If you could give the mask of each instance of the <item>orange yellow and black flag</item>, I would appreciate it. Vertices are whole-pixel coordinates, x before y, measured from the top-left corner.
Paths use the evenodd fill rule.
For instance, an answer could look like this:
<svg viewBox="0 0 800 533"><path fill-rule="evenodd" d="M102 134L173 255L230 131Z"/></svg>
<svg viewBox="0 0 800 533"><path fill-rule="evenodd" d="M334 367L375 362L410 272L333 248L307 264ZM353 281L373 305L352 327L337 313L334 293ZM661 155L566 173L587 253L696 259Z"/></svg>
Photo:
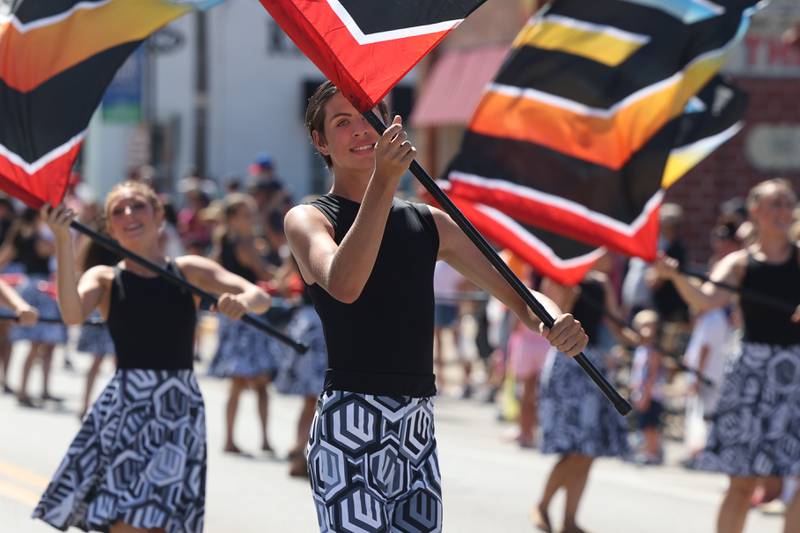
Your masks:
<svg viewBox="0 0 800 533"><path fill-rule="evenodd" d="M196 8L204 9L222 0L17 0L6 13L0 12L0 188L35 207L45 202L58 205L65 193L70 171L85 136L90 119L118 68L133 51L152 33L172 20Z"/></svg>
<svg viewBox="0 0 800 533"><path fill-rule="evenodd" d="M510 53L493 82L488 85L468 128L459 152L447 172L449 194L484 234L513 249L538 269L564 283L577 283L600 254L600 246L649 259L655 258L658 232L658 211L664 190L740 129L746 101L744 94L716 75L728 52L746 32L754 1L742 0L697 1L693 0L554 0L528 22L516 39Z"/></svg>

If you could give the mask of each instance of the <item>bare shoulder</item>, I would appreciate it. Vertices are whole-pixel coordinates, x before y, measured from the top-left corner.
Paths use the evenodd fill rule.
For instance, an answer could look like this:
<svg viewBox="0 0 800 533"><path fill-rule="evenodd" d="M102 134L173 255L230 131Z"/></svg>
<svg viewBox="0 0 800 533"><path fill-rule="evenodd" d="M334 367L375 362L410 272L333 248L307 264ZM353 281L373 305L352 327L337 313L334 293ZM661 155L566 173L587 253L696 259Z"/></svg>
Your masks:
<svg viewBox="0 0 800 533"><path fill-rule="evenodd" d="M107 288L113 280L115 273L115 269L113 266L103 265L97 265L86 271L81 277L80 282L83 283L90 283L97 284L104 288Z"/></svg>
<svg viewBox="0 0 800 533"><path fill-rule="evenodd" d="M710 278L716 281L727 281L740 283L743 278L747 263L748 253L748 249L742 249L732 252L724 257L714 266Z"/></svg>
<svg viewBox="0 0 800 533"><path fill-rule="evenodd" d="M284 227L288 238L296 237L300 234L307 234L324 228L329 233L333 236L333 226L327 218L319 209L307 204L302 204L292 207L285 216Z"/></svg>
<svg viewBox="0 0 800 533"><path fill-rule="evenodd" d="M747 249L741 249L728 254L719 261L719 265L729 270L732 269L740 269L746 267L748 257L749 253Z"/></svg>
<svg viewBox="0 0 800 533"><path fill-rule="evenodd" d="M440 228L442 224L454 224L451 217L441 209L433 206L429 204L425 204L428 208L437 224Z"/></svg>

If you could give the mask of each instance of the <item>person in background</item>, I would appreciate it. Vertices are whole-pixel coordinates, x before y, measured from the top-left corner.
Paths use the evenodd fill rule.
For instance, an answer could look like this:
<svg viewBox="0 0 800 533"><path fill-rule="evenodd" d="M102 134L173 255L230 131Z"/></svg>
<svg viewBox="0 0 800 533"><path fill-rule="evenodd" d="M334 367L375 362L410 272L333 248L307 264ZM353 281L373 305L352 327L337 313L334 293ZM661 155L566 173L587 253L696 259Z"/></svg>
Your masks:
<svg viewBox="0 0 800 533"><path fill-rule="evenodd" d="M273 451L267 435L269 395L268 386L277 368L280 349L276 340L240 321L220 317L218 349L208 369L209 374L216 377L230 379L230 388L225 412L226 432L224 452L239 454L243 452L235 443L234 432L240 397L243 391L251 389L256 393L261 437L261 450L267 452ZM237 193L225 197L223 210L224 222L215 236L214 259L227 270L236 274L251 283L261 280L272 280L275 271L261 259L254 246L254 234L255 204L249 196Z"/></svg>
<svg viewBox="0 0 800 533"><path fill-rule="evenodd" d="M781 306L768 305L743 293L739 300L744 325L741 346L726 374L705 450L697 456L696 464L699 469L725 472L731 480L718 514L717 533L739 533L743 531L752 496L760 480L799 475L800 469L800 403L797 398L800 382L800 257L797 244L789 236L797 198L790 182L784 179L770 179L751 188L747 198L748 214L754 228L754 240L743 249L726 256L715 266L710 276L711 280L761 294L785 303ZM678 271L678 262L663 255L655 264L660 276L672 281L682 297L700 313L735 303L735 293L709 282L699 286ZM800 532L800 496L795 495L785 514L784 533Z"/></svg>
<svg viewBox="0 0 800 533"><path fill-rule="evenodd" d="M19 262L23 267L26 278L20 289L21 296L38 311L40 317L55 319L60 317L56 300L48 293L51 271L50 260L55 250L52 234L42 223L38 212L30 208L26 208L9 232L7 239L0 248L0 270L13 261ZM50 391L50 374L54 349L57 344L64 344L67 340L67 331L64 324L39 322L34 325L26 326L19 325L12 328L11 335L12 342L20 340L30 341L30 348L23 366L21 381L17 394L18 404L27 407L36 407L40 406L28 394L29 377L34 364L41 361L43 381L41 401L61 402L61 398L52 395Z"/></svg>
<svg viewBox="0 0 800 533"><path fill-rule="evenodd" d="M644 443L641 456L637 457L637 461L647 465L659 465L663 463L663 449L661 432L662 418L664 407L664 387L666 380L662 353L658 347L660 336L660 316L653 310L642 310L634 316L633 326L641 338L634 352L630 381L632 401L637 414L638 429L642 432Z"/></svg>

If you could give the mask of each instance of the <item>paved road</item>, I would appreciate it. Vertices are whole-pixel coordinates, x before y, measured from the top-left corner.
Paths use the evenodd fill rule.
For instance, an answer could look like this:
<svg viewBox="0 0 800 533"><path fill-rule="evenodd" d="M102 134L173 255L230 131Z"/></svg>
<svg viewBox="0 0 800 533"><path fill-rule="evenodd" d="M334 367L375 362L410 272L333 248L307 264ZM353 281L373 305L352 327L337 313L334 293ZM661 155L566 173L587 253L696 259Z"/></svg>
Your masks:
<svg viewBox="0 0 800 533"><path fill-rule="evenodd" d="M494 408L478 402L442 397L436 402L437 430L444 487L446 533L532 532L527 513L554 458L518 448L502 439L509 427L496 421ZM206 532L314 532L316 523L307 483L287 477L288 464L281 458L291 445L293 428L300 405L296 399L272 395L270 409L270 435L279 452L278 457L254 456L251 460L222 454L223 416L226 389L224 383L204 377L199 380L208 405L209 461L206 522ZM715 511L726 483L722 476L687 472L677 467L641 468L614 460L602 460L595 467L579 517L582 524L592 533L712 533ZM27 518L78 427L76 412L83 381L80 371L88 365L89 356L73 355L79 373L64 371L61 356L56 359L53 392L67 397L62 409L33 410L20 408L10 396L0 396L0 531L13 533L46 532L48 527ZM254 398L243 399L237 431L240 446L255 451L258 447ZM782 520L751 512L746 533L780 533ZM15 354L11 376L18 377L22 354ZM553 518L559 524L562 499L555 499ZM668 457L673 463L683 451L672 446ZM38 392L39 373L33 373L34 393ZM111 373L110 363L99 381L106 381Z"/></svg>

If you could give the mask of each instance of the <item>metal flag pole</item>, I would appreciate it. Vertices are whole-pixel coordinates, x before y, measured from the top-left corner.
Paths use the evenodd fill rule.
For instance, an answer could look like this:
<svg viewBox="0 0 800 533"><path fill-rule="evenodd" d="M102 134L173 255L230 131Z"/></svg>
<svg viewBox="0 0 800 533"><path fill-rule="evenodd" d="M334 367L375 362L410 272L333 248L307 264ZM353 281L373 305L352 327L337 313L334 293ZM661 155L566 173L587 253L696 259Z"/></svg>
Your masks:
<svg viewBox="0 0 800 533"><path fill-rule="evenodd" d="M121 246L115 241L74 220L69 225L74 229L86 235L105 248L119 255L136 262L154 272L169 282L200 297L205 303L216 304L217 298L212 294L201 289L141 256ZM300 353L305 353L308 349L307 345L296 341L262 320L246 313L240 320L275 338Z"/></svg>
<svg viewBox="0 0 800 533"><path fill-rule="evenodd" d="M497 271L511 286L547 328L551 328L554 323L554 319L539 301L532 295L530 291L517 277L486 240L447 196L418 162L414 159L410 166L410 171L428 191L443 209L456 223L490 262ZM626 415L632 410L631 406L582 352L573 358L607 397L622 416ZM362 114L381 136L385 132L386 126L381 119L371 109Z"/></svg>

